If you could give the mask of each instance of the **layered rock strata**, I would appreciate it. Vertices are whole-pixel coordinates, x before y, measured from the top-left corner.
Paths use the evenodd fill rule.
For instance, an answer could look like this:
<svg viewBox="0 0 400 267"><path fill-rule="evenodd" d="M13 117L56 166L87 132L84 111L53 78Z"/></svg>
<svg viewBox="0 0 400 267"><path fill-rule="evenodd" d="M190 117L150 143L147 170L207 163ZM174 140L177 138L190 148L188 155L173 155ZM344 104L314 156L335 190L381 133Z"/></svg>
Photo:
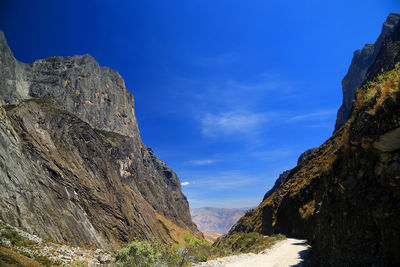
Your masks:
<svg viewBox="0 0 400 267"><path fill-rule="evenodd" d="M134 111L133 96L126 90L123 79L117 72L101 66L89 55L66 57L51 57L26 64L16 60L6 42L4 34L0 32L0 144L0 218L9 224L23 228L33 234L60 242L67 242L79 245L107 248L118 248L135 238L144 239L155 238L163 242L177 241L184 232L201 235L191 220L187 199L182 193L179 178L163 161L156 157L151 149L142 143Z"/></svg>

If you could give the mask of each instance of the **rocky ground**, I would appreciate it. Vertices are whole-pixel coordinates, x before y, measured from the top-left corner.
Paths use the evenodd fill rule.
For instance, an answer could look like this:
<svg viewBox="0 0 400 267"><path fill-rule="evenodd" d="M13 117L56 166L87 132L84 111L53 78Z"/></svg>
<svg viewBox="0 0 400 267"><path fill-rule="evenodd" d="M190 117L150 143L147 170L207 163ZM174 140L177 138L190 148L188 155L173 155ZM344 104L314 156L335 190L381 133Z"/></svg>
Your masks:
<svg viewBox="0 0 400 267"><path fill-rule="evenodd" d="M27 233L17 228L0 221L0 245L10 249L22 255L36 260L45 265L51 265L53 264L63 266L110 266L112 263L112 254L108 251L99 249L91 250L64 244L58 244L48 240L44 240L38 236ZM2 263L0 259L0 266Z"/></svg>

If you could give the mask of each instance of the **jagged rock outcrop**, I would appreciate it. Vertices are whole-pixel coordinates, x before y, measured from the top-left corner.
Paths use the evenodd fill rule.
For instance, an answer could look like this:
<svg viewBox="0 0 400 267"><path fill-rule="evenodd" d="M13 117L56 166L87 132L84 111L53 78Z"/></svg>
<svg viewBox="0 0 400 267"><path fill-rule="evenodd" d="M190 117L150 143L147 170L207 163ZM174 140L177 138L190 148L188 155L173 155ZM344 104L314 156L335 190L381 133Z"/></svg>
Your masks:
<svg viewBox="0 0 400 267"><path fill-rule="evenodd" d="M365 80L368 69L375 60L377 55L380 50L382 43L387 36L392 33L394 28L398 23L400 19L400 13L391 13L382 27L382 31L378 38L374 44L366 44L362 50L355 50L351 64L346 75L342 80L343 102L337 113L337 118L334 132L341 128L351 115L356 89L360 87Z"/></svg>
<svg viewBox="0 0 400 267"><path fill-rule="evenodd" d="M291 171L286 180L273 194L262 202L257 208L246 214L231 231L257 231L267 234L278 232L291 236L306 238L311 242L312 248L311 258L313 266L400 266L400 260L400 228L400 114L400 69L399 62L400 24L384 41L375 61L365 75L369 79L357 93L351 117L338 131L314 152ZM383 62L391 62L390 66Z"/></svg>
<svg viewBox="0 0 400 267"><path fill-rule="evenodd" d="M396 30L387 37L383 43L375 61L369 68L366 77L366 82L374 80L378 75L382 73L393 69L398 62L400 62L400 30ZM397 25L396 29L399 27Z"/></svg>
<svg viewBox="0 0 400 267"><path fill-rule="evenodd" d="M280 174L280 175L277 180L276 180L274 185L264 196L262 201L263 201L269 197L273 193L278 189L281 184L285 182L289 174L292 169L291 170L287 170ZM316 149L317 148L312 148L307 150L300 155L298 159L297 164L298 165L304 160L312 154Z"/></svg>
<svg viewBox="0 0 400 267"><path fill-rule="evenodd" d="M133 97L126 89L123 80L118 73L106 67L101 67L90 55L67 57L52 57L36 61L30 64L21 63L14 58L6 42L4 35L0 32L0 127L0 218L9 224L23 228L41 237L80 245L107 248L118 248L134 238L155 238L164 242L177 241L183 232L201 235L191 220L187 199L181 192L180 182L175 173L147 147L142 143L134 111Z"/></svg>
<svg viewBox="0 0 400 267"><path fill-rule="evenodd" d="M313 148L309 149L304 152L300 155L298 159L297 164L298 165L303 161L309 157L313 152L317 150L317 148Z"/></svg>
<svg viewBox="0 0 400 267"><path fill-rule="evenodd" d="M107 67L100 67L97 61L89 55L78 55L70 57L51 57L38 60L30 64L26 64L16 60L7 44L4 34L0 31L0 63L2 67L0 71L0 84L1 88L0 97L4 104L15 104L30 98L43 98L51 100L58 106L74 114L95 128L118 133L127 136L133 137L140 142L140 136L134 110L133 96L128 92L121 76L115 71Z"/></svg>

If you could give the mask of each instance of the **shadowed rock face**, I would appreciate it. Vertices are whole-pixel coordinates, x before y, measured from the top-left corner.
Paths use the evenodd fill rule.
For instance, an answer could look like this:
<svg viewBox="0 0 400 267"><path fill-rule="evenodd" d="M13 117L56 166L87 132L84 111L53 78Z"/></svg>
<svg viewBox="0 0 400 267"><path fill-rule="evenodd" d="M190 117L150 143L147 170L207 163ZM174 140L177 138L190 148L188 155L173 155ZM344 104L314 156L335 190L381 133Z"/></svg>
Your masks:
<svg viewBox="0 0 400 267"><path fill-rule="evenodd" d="M339 130L349 118L351 114L356 89L360 87L365 80L368 69L375 60L378 53L385 38L392 33L394 28L398 23L400 19L400 13L391 13L382 27L382 31L378 38L374 44L366 44L362 50L355 50L352 61L346 76L342 79L343 102L337 114L337 120L335 126L335 131Z"/></svg>
<svg viewBox="0 0 400 267"><path fill-rule="evenodd" d="M231 231L257 231L264 234L283 233L290 236L307 238L312 244L312 266L400 266L400 242L399 236L400 214L400 67L395 65L400 63L400 24L383 42L375 61L366 73L367 81L356 95L354 109L350 118L338 131L308 157L297 165L288 175L285 182L256 208L241 218Z"/></svg>
<svg viewBox="0 0 400 267"><path fill-rule="evenodd" d="M117 248L135 238L145 239L153 237L164 242L177 241L182 233L187 232L200 235L191 219L187 200L181 191L180 182L175 173L147 147L142 143L134 111L133 96L126 90L124 82L117 72L99 65L91 56L53 57L36 61L30 64L21 63L14 58L6 42L4 35L0 32L0 134L0 218L13 225L22 227L39 236L86 246L92 245L105 248Z"/></svg>
<svg viewBox="0 0 400 267"><path fill-rule="evenodd" d="M393 33L388 36L382 44L381 49L380 49L376 59L373 64L369 68L366 77L366 81L373 81L378 75L382 73L393 69L398 62L400 62L400 29L399 31L400 24L397 24Z"/></svg>

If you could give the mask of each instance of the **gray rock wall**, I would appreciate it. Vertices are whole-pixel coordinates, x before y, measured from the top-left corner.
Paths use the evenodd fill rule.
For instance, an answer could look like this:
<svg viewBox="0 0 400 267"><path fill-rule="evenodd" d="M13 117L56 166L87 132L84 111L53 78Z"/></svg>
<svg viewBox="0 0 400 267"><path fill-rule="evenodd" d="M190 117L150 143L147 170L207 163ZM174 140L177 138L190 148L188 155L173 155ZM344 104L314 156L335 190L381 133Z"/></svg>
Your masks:
<svg viewBox="0 0 400 267"><path fill-rule="evenodd" d="M18 103L22 100L32 98L44 98L52 100L58 105L74 114L95 128L115 132L140 139L139 132L134 110L134 98L127 90L123 79L117 72L107 67L100 67L97 61L89 55L78 55L70 57L52 57L41 59L29 64L22 63L16 60L7 44L4 33L0 31L0 62L1 66L0 73L0 84L1 88L0 97L5 103L10 104Z"/></svg>
<svg viewBox="0 0 400 267"><path fill-rule="evenodd" d="M24 228L34 234L61 242L67 242L79 245L109 248L117 248L135 238L142 239L155 238L163 242L177 241L184 232L201 235L190 217L188 201L181 191L180 181L174 172L146 146L142 143L134 111L133 97L126 89L123 80L117 72L101 66L89 55L66 57L52 57L36 61L30 64L21 63L14 58L2 32L0 32L0 119L0 219L12 225Z"/></svg>
<svg viewBox="0 0 400 267"><path fill-rule="evenodd" d="M355 51L353 57L351 64L346 75L342 80L343 102L337 113L337 118L334 132L341 128L351 115L356 89L360 87L365 80L368 69L375 60L378 52L384 40L394 29L394 28L398 23L400 19L400 13L391 13L388 17L382 27L382 31L378 38L374 44L366 44L363 49Z"/></svg>

